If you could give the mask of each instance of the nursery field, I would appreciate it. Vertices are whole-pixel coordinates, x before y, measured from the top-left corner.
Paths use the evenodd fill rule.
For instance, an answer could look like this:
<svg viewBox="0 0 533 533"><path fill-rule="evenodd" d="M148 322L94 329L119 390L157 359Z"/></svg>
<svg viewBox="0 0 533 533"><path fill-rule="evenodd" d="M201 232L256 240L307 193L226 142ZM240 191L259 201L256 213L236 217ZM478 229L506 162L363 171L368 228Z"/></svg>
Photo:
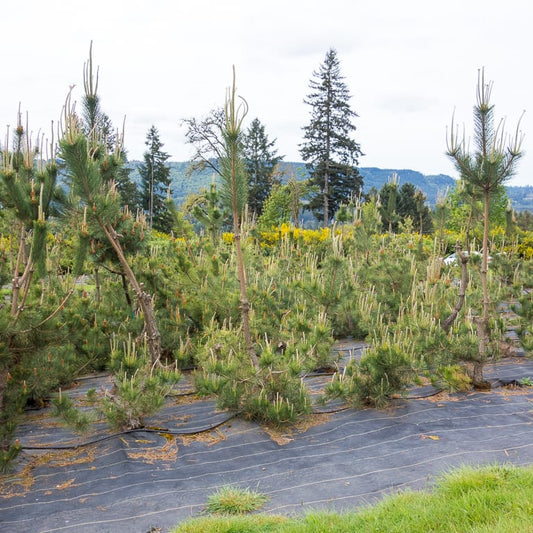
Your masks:
<svg viewBox="0 0 533 533"><path fill-rule="evenodd" d="M83 71L84 94L77 108L70 86L59 121L57 140L34 135L19 110L16 128L8 129L0 155L0 524L1 532L164 532L187 519L206 513L214 492L230 488L257 492L266 512L286 515L313 509L341 510L362 506L400 489L430 487L439 474L459 465L533 464L533 235L530 216L517 216L504 188L522 154L520 130L504 149L507 137L492 121L491 88L479 71L473 155L451 126L446 148L461 178L453 191L440 191L432 211L422 191L393 174L382 187L363 194L363 177L357 168L360 145L348 136L354 114L342 100L333 105L328 94L347 95L338 77L338 90L310 96L313 108L342 110L341 114L305 128L302 156L307 163L308 180L279 179L280 158L257 118L243 131L249 104L237 94L235 71L222 108L215 109L204 119L186 118L186 140L196 149L189 170L215 172L209 188L189 195L179 207L171 198L168 159L154 125L148 133L139 189L130 177L123 137L100 108L97 69L92 66L92 44ZM336 51L328 50L325 69L337 74ZM305 227L310 216L316 218L316 229Z"/></svg>
<svg viewBox="0 0 533 533"><path fill-rule="evenodd" d="M3 477L0 484L0 523L2 531L35 533L72 531L97 532L166 531L186 519L204 514L208 496L224 485L253 489L267 496L263 512L292 515L318 509L339 511L364 506L396 491L431 487L435 477L455 467L466 465L507 464L524 465L533 464L533 387L524 385L533 374L533 362L520 351L486 367L486 376L492 385L492 390L449 393L431 385L410 386L403 398L393 399L387 408L352 410L338 400L321 403L316 399L331 376L319 372L304 377L313 397L313 412L293 427L275 430L217 409L215 401L195 397L187 374L157 414L147 419L145 428L115 433L103 424L95 424L89 436L81 437L59 425L50 408L27 411L16 433L23 449L15 472ZM104 389L112 385L109 375L96 375L79 379L68 392L81 406L90 388ZM348 340L334 344L341 366L361 356L364 343Z"/></svg>

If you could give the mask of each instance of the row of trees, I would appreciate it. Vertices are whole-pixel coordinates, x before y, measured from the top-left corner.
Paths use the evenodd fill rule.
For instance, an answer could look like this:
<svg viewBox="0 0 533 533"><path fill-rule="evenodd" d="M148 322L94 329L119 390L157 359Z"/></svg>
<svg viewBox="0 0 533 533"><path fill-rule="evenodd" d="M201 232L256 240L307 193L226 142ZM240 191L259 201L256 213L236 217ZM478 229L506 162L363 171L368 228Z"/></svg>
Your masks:
<svg viewBox="0 0 533 533"><path fill-rule="evenodd" d="M340 64L335 49L330 49L318 71L314 72L309 85L311 90L305 101L311 108L311 120L304 128L304 140L300 147L300 153L309 173L305 191L306 207L314 214L315 218L327 226L342 204L348 204L361 195L363 180L357 169L358 159L362 154L359 144L350 137L355 130L353 119L358 116L350 107L350 94L340 71ZM278 165L283 159L275 148L275 140L270 140L262 123L256 117L242 136L242 153L249 179L248 204L251 214L258 217L262 214L264 205L273 188L281 185ZM211 168L215 174L220 174L219 164L223 145L221 130L223 114L221 109L214 109L203 119L192 118L184 120L187 142L194 146L195 152L192 159L191 172ZM299 193L304 196L304 190Z"/></svg>
<svg viewBox="0 0 533 533"><path fill-rule="evenodd" d="M304 138L299 151L306 164L309 178L300 183L293 176L285 179L278 168L283 159L275 147L276 140L269 139L264 126L257 117L252 120L247 130L243 129L240 141L247 179L248 213L257 219L263 215L262 226L267 227L289 221L298 224L302 208L308 210L326 227L333 218L340 222L348 220L355 204L362 197L363 179L358 170L358 158L363 155L359 144L352 139L355 128L353 121L358 115L350 108L350 94L340 70L340 64L335 49L330 49L309 83L310 91L305 100L312 110L309 124L303 128ZM140 176L140 193L128 177L128 171L123 169L117 183L118 190L133 212L140 207L148 217L149 227L169 233L171 221L165 201L170 195L170 169L167 163L170 155L162 150L163 146L156 128L152 126L147 134L145 158L138 168ZM432 218L423 193L408 182L399 186L399 177L394 174L380 190L372 189L365 194L366 199L374 198L379 205L383 231L396 232L409 220L422 233L430 233L433 228ZM224 144L222 135L224 116L222 109L214 109L203 119L190 118L183 121L187 129L186 139L196 150L190 166L190 173L208 168L220 177L221 173L220 165ZM228 215L222 212L219 196L214 183L210 189L188 199L184 208L204 224L210 218L211 231L220 230L224 222L230 227ZM458 189L445 199L460 223L467 211L475 212L478 197L472 194L471 187L460 183ZM499 223L508 207L505 192L501 186L491 191L491 218ZM113 139L110 122L105 114L99 119L110 143Z"/></svg>
<svg viewBox="0 0 533 533"><path fill-rule="evenodd" d="M267 205L261 226L266 227L289 221L298 224L300 212L304 205L326 227L334 217L339 221L346 221L347 214L361 196L363 187L363 178L357 169L358 159L362 154L360 145L351 138L356 128L352 121L358 116L350 107L351 96L341 73L340 63L335 50L330 48L318 70L314 72L309 84L311 91L304 100L311 108L310 123L303 128L304 138L299 151L306 164L309 178L299 185L293 176L284 186L279 166L283 159L259 119L254 117L247 129L242 131L240 142L247 180L248 213L258 219ZM163 151L158 131L153 125L147 136L146 144L148 148L138 169L141 179L141 192L138 199L130 195L132 209L139 207L146 213L150 226L165 232L170 231L171 223L164 200L170 195L170 171L167 162L169 155ZM414 225L422 232L429 233L432 229L431 217L423 194L408 183L400 188L395 176L379 191L372 189L366 196L379 201L384 230L394 231L410 217ZM224 118L222 109L214 109L203 119L190 118L183 121L187 129L186 139L196 149L190 169L190 173L209 168L220 178L224 143L222 136ZM211 189L189 199L186 208L198 219L220 227L225 218L220 206L220 201L214 184Z"/></svg>

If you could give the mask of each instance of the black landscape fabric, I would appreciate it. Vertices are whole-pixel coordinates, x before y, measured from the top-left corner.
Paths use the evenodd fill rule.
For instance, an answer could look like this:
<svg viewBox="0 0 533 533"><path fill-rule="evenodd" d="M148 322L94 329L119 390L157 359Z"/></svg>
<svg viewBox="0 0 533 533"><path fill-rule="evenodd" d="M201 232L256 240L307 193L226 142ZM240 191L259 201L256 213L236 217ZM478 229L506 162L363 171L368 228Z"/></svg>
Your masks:
<svg viewBox="0 0 533 533"><path fill-rule="evenodd" d="M408 488L427 488L440 473L465 464L510 463L521 465L533 463L533 387L515 386L522 378L533 378L533 361L523 357L511 357L486 367L486 377L494 384L491 391L447 395L427 386L410 390L406 398L396 400L386 409L347 410L337 402L318 407L310 422L289 432L269 432L257 424L218 410L213 400L198 400L184 393L169 399L164 409L148 421L147 430L113 434L103 425L83 440L63 428L48 409L28 412L17 433L24 448L15 473L0 477L0 529L3 533L96 532L130 533L165 532L181 521L203 513L208 496L224 485L250 488L269 496L264 512L290 514L319 509L342 510L371 503L386 494ZM82 380L68 395L81 398L89 388L104 387L110 378L100 376ZM306 378L310 388L317 393L330 377L318 374ZM363 346L359 343L346 343L339 348L356 357Z"/></svg>

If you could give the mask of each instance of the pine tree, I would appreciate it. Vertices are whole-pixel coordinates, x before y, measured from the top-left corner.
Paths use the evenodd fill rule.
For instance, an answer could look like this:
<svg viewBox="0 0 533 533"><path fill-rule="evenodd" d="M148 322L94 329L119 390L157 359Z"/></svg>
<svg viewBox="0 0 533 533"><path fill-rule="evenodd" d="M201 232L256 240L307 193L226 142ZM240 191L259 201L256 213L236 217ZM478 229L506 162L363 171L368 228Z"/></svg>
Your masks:
<svg viewBox="0 0 533 533"><path fill-rule="evenodd" d="M106 241L120 264L124 276L130 284L142 313L144 324L143 333L153 366L159 364L161 352L161 336L156 322L152 297L144 289L133 270L126 254L127 244L133 240L137 242L142 241L145 224L144 217L138 217L135 221L127 208L122 207L116 185L116 176L123 164L122 138L117 139L114 152L110 152L100 129L94 128L87 132L84 127L85 122L76 115L74 105L69 94L66 101L61 122L61 136L59 142L59 156L64 162L71 186L71 196L78 200L79 207L84 209L84 219L79 239L88 242L90 238ZM85 92L83 103L85 108L91 108L90 102L99 102L96 92L98 79L93 77L92 66L92 55L84 70Z"/></svg>
<svg viewBox="0 0 533 533"><path fill-rule="evenodd" d="M240 289L240 306L242 321L242 326L246 347L251 359L254 368L259 369L258 358L252 343L250 324L250 306L247 295L247 288L246 273L242 249L241 236L242 221L247 200L248 187L242 154L241 127L248 110L248 103L242 97L240 106L236 101L235 68L233 68L233 80L232 87L227 92L224 110L225 114L225 125L221 132L224 143L224 151L220 159L220 168L222 180L222 198L226 205L231 206L235 244L237 259L237 273Z"/></svg>
<svg viewBox="0 0 533 533"><path fill-rule="evenodd" d="M352 121L357 115L350 107L349 101L351 96L340 72L340 65L336 51L332 48L327 53L324 62L317 71L313 72L314 77L309 84L311 91L304 102L312 107L310 124L304 128L304 141L300 146L300 153L311 174L310 182L317 186L319 191L311 200L309 206L318 220L322 219L325 226L329 223L330 214L336 212L341 203L347 203L354 197L358 196L362 188L363 180L357 169L358 157L362 155L360 145L350 138L350 134L356 131Z"/></svg>
<svg viewBox="0 0 533 533"><path fill-rule="evenodd" d="M119 149L123 163L127 163L127 154L119 142L120 137L115 131L111 120L107 114L103 112L100 103L100 97L98 93L98 68L95 75L93 71L92 52L92 41L89 52L89 61L84 64L84 89L85 93L81 103L82 111L80 129L91 141L94 146L98 146L98 150L102 150L110 154ZM132 169L124 165L112 176L117 190L121 197L122 205L127 206L131 212L135 213L140 206L140 197L136 183L132 181L130 176Z"/></svg>
<svg viewBox="0 0 533 533"><path fill-rule="evenodd" d="M270 141L265 132L265 127L257 117L251 123L243 137L243 155L249 179L248 204L251 212L257 216L261 214L265 200L269 195L273 184L276 180L274 174L276 168L283 157L278 155L276 148L274 150L275 140Z"/></svg>
<svg viewBox="0 0 533 533"><path fill-rule="evenodd" d="M163 144L160 140L159 132L153 124L147 134L145 143L148 149L144 154L144 161L139 167L139 171L141 178L141 192L142 206L147 214L149 226L164 232L169 232L172 224L171 219L166 208L165 202L171 181L170 176L170 168L166 162L170 156L162 150Z"/></svg>
<svg viewBox="0 0 533 533"><path fill-rule="evenodd" d="M19 245L13 271L11 309L11 317L18 317L24 306L24 301L29 289L35 271L41 277L45 275L46 246L46 237L49 231L48 220L53 204L59 197L57 183L58 169L56 162L53 143L46 147L45 155L38 148L45 143L42 138L38 138L35 147L27 126L22 125L22 116L19 110L17 124L14 131L13 148L11 152L6 145L0 164L0 183L2 184L0 200L3 206L13 208L19 232Z"/></svg>
<svg viewBox="0 0 533 533"><path fill-rule="evenodd" d="M398 224L398 217L397 210L398 198L399 180L398 176L395 172L389 179L388 182L383 185L379 192L380 204L381 202L380 212L384 229L391 233L397 230Z"/></svg>
<svg viewBox="0 0 533 533"><path fill-rule="evenodd" d="M124 164L117 172L115 176L116 187L122 201L122 206L128 206L129 210L133 213L142 208L140 191L139 190L136 183L131 179L131 173L133 169L129 166L126 152L124 150L122 157Z"/></svg>
<svg viewBox="0 0 533 533"><path fill-rule="evenodd" d="M448 141L447 154L455 165L462 179L472 189L473 193L481 197L483 208L483 229L481 279L483 296L481 316L476 321L479 340L479 353L473 365L473 385L485 385L483 377L483 366L487 359L490 338L489 323L489 310L490 304L488 290L487 272L488 266L488 239L490 219L490 201L501 189L502 184L513 175L517 163L522 155L521 148L522 139L518 127L515 136L508 141L504 129L494 125L494 106L490 102L492 83L485 83L484 70L478 71L477 102L474 108L474 153L467 152L467 140L458 138L453 121Z"/></svg>

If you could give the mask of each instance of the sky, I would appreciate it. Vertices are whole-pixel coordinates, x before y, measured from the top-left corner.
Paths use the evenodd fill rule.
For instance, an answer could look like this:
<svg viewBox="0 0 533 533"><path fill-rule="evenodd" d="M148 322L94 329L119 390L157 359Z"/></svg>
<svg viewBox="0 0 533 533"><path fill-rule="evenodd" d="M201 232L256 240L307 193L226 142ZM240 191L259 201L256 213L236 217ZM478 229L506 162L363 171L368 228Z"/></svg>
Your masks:
<svg viewBox="0 0 533 533"><path fill-rule="evenodd" d="M93 42L93 63L99 67L99 93L102 107L117 128L125 124L125 145L129 159L142 159L147 132L154 124L171 161L188 161L194 150L185 142L183 118L204 118L212 109L223 106L226 90L232 83L232 66L236 68L237 90L249 103L249 120L259 117L269 138L286 161L302 161L299 152L303 131L310 119L310 106L304 103L314 71L318 70L330 48L335 48L344 80L351 94L350 106L357 114L354 137L365 155L359 159L359 166L401 170L410 169L424 173L458 176L445 150L452 117L467 137L471 138L478 71L484 67L486 80L493 81L492 99L497 121L503 119L506 130L514 135L518 123L523 136L523 156L509 185L533 185L533 108L529 105L533 94L533 70L529 64L533 43L533 3L529 0L254 0L26 0L3 5L0 20L0 145L5 145L4 127L15 127L19 106L32 131L50 132L57 123L68 91L73 85L73 99L81 99L83 88L83 66Z"/></svg>

